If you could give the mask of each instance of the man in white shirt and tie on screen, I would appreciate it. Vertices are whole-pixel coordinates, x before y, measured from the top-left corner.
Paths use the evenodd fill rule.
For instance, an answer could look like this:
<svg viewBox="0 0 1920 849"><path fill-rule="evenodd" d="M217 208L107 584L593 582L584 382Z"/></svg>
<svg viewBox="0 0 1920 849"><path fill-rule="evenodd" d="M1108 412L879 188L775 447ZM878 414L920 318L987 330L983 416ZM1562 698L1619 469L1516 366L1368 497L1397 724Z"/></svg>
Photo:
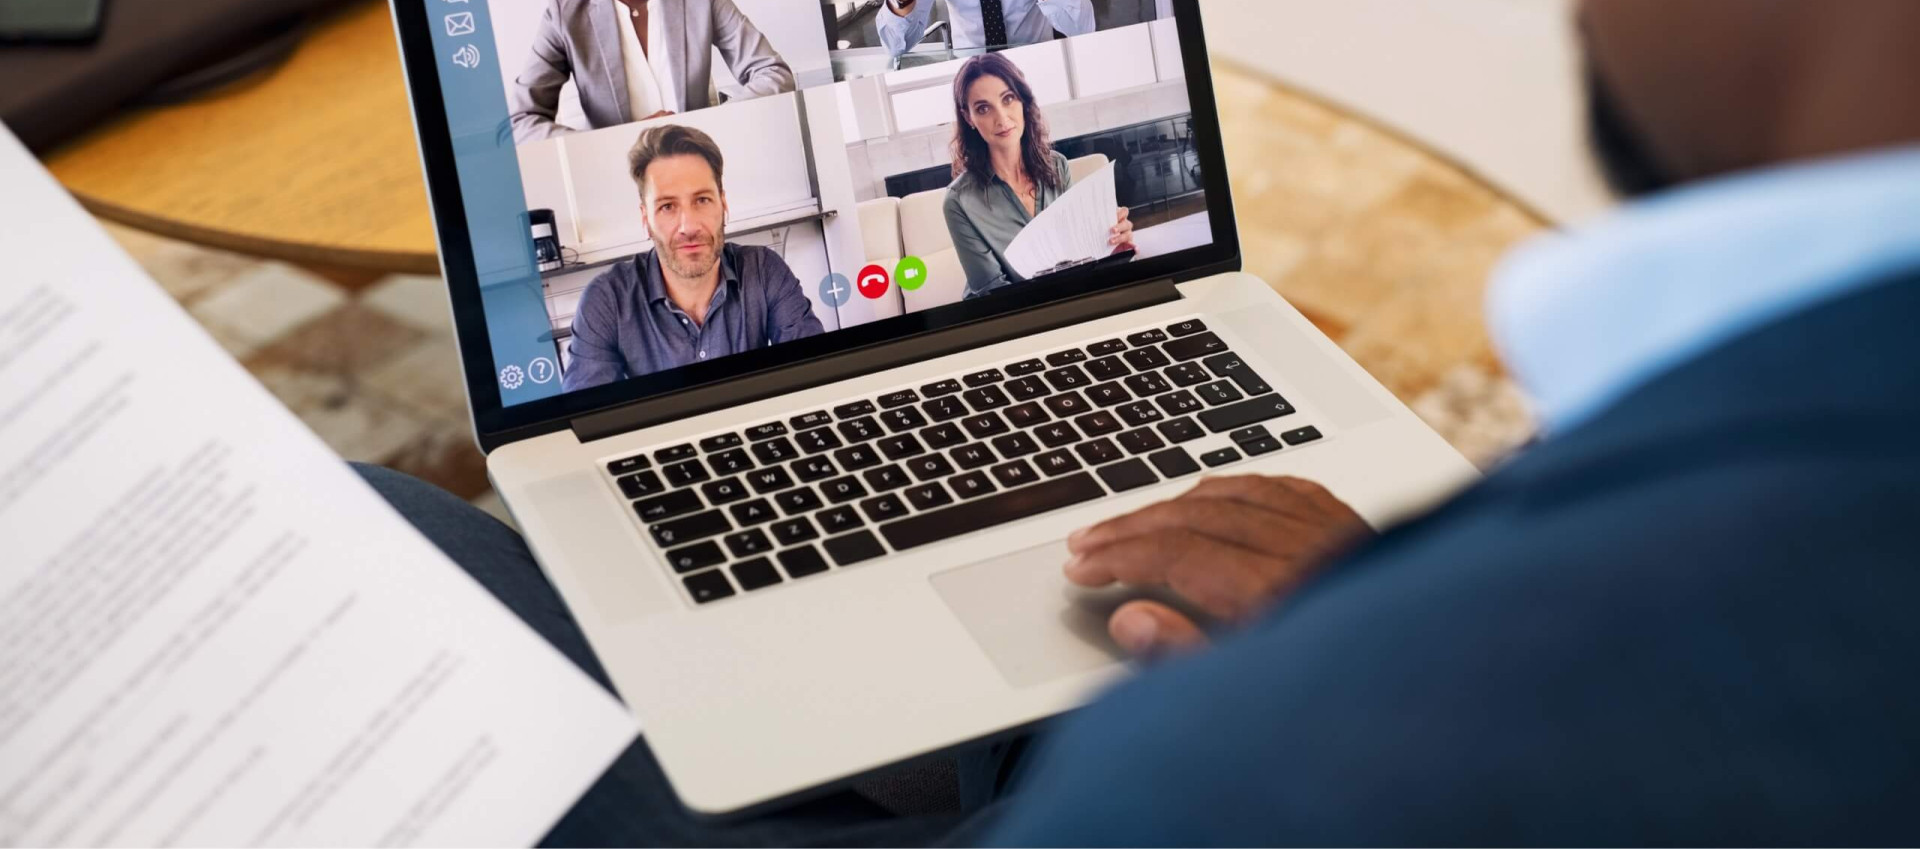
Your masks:
<svg viewBox="0 0 1920 849"><path fill-rule="evenodd" d="M945 0L953 34L953 46L958 49L1011 46L1038 43L1050 40L1056 31L1070 37L1095 32L1095 16L1091 0ZM876 14L876 23L881 41L895 58L903 55L923 39L930 24L934 0L886 0Z"/></svg>

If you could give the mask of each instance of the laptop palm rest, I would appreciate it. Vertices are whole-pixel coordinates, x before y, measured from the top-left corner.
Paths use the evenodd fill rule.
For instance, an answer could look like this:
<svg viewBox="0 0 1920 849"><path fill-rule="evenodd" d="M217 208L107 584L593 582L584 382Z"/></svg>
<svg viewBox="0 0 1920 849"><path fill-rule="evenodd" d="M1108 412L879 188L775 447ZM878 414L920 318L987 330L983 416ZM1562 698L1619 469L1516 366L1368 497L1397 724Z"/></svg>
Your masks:
<svg viewBox="0 0 1920 849"><path fill-rule="evenodd" d="M1012 687L1022 688L1121 662L1126 657L1107 635L1106 621L1113 610L1126 600L1140 596L1136 590L1087 591L1066 581L1061 568L1069 557L1064 541L1057 541L934 574L930 580L935 590Z"/></svg>

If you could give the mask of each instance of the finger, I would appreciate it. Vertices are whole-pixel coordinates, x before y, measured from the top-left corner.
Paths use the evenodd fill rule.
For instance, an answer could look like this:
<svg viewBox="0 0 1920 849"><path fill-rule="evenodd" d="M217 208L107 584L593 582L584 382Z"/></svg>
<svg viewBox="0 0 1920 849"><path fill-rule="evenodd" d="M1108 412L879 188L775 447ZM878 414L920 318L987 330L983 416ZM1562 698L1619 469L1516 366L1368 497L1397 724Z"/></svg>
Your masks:
<svg viewBox="0 0 1920 849"><path fill-rule="evenodd" d="M1118 220L1121 222L1125 222L1129 220L1130 216L1130 209L1127 207L1118 207Z"/></svg>
<svg viewBox="0 0 1920 849"><path fill-rule="evenodd" d="M1126 651L1135 656L1152 656L1198 648L1208 643L1205 634L1189 619L1173 609L1154 601L1136 600L1122 605L1110 617L1108 627L1110 636Z"/></svg>
<svg viewBox="0 0 1920 849"><path fill-rule="evenodd" d="M1170 530L1183 530L1211 537L1257 552L1266 550L1276 517L1266 507L1241 501L1182 497L1153 504L1100 523L1070 536L1068 540L1068 551L1079 554L1132 537Z"/></svg>
<svg viewBox="0 0 1920 849"><path fill-rule="evenodd" d="M1128 539L1088 552L1069 563L1066 576L1071 582L1093 588L1119 582L1136 586L1164 585L1212 615L1236 620L1265 601L1273 594L1272 581L1263 576L1270 564L1262 555L1210 538L1177 529Z"/></svg>
<svg viewBox="0 0 1920 849"><path fill-rule="evenodd" d="M1346 508L1345 504L1319 484L1304 479L1282 476L1238 475L1206 478L1181 497L1186 498L1225 500L1255 505L1288 515L1312 519L1324 518L1333 507Z"/></svg>

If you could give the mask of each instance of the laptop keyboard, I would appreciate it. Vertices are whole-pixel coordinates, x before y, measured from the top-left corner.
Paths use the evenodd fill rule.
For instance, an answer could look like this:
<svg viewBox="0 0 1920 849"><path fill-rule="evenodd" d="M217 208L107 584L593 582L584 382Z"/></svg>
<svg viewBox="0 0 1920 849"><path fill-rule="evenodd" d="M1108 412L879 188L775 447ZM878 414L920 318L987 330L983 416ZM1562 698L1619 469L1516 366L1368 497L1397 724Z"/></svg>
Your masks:
<svg viewBox="0 0 1920 849"><path fill-rule="evenodd" d="M1320 440L1318 428L1294 419L1296 410L1198 319L1188 320L847 403L608 462L614 482L695 603L706 604L1131 490ZM1186 446L1218 434L1228 434L1227 444L1197 455Z"/></svg>

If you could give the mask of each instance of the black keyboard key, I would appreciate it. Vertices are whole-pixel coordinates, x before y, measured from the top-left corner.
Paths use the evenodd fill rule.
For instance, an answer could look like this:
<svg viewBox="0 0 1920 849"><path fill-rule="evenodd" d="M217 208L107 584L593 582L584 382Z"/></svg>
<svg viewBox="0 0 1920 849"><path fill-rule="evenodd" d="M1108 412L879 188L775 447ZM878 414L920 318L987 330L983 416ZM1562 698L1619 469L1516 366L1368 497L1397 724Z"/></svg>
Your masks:
<svg viewBox="0 0 1920 849"><path fill-rule="evenodd" d="M1186 390L1179 390L1156 398L1155 402L1170 418L1185 415L1199 411L1202 406L1200 401L1190 392Z"/></svg>
<svg viewBox="0 0 1920 849"><path fill-rule="evenodd" d="M954 463L963 470L972 470L996 462L998 458L984 443L973 443L952 449L949 453Z"/></svg>
<svg viewBox="0 0 1920 849"><path fill-rule="evenodd" d="M676 487L683 487L702 481L708 480L711 476L699 460L695 459L663 467L661 471L666 480Z"/></svg>
<svg viewBox="0 0 1920 849"><path fill-rule="evenodd" d="M654 459L657 463L663 465L689 459L696 456L698 452L693 444L684 444L660 450L655 452Z"/></svg>
<svg viewBox="0 0 1920 849"><path fill-rule="evenodd" d="M879 406L884 410L889 410L916 403L920 400L919 394L910 389L893 392L882 396L878 400Z"/></svg>
<svg viewBox="0 0 1920 849"><path fill-rule="evenodd" d="M1282 444L1279 439L1271 437L1266 437L1239 444L1240 446L1249 456L1256 456L1274 452L1282 449Z"/></svg>
<svg viewBox="0 0 1920 849"><path fill-rule="evenodd" d="M837 564L845 566L882 556L886 553L879 541L870 531L861 531L826 540L822 545Z"/></svg>
<svg viewBox="0 0 1920 849"><path fill-rule="evenodd" d="M1124 425L1110 412L1103 410L1074 419L1075 423L1083 434L1089 437L1101 436L1117 432L1123 429Z"/></svg>
<svg viewBox="0 0 1920 849"><path fill-rule="evenodd" d="M1005 414L1008 421L1014 428L1024 428L1046 422L1051 418L1040 404L1029 402L1008 409Z"/></svg>
<svg viewBox="0 0 1920 849"><path fill-rule="evenodd" d="M1220 449L1203 454L1200 459L1203 464L1211 469L1243 459L1238 450L1229 447Z"/></svg>
<svg viewBox="0 0 1920 849"><path fill-rule="evenodd" d="M949 423L944 423L927 428L919 433L929 449L939 450L966 442L967 438L957 425Z"/></svg>
<svg viewBox="0 0 1920 849"><path fill-rule="evenodd" d="M1039 481L1039 476L1026 461L1017 460L992 467L990 472L1000 485L1009 489Z"/></svg>
<svg viewBox="0 0 1920 849"><path fill-rule="evenodd" d="M789 425L796 431L801 431L826 425L831 423L832 419L831 415L825 411L816 411L811 413L795 416L789 419Z"/></svg>
<svg viewBox="0 0 1920 849"><path fill-rule="evenodd" d="M1231 379L1247 396L1258 396L1274 390L1235 354L1226 353L1209 357L1203 361L1209 370L1219 377Z"/></svg>
<svg viewBox="0 0 1920 849"><path fill-rule="evenodd" d="M1165 332L1157 329L1131 334L1125 340L1136 349L1166 341L1168 337Z"/></svg>
<svg viewBox="0 0 1920 849"><path fill-rule="evenodd" d="M808 454L816 454L839 447L844 444L835 431L829 428L818 428L799 433L795 439L801 449Z"/></svg>
<svg viewBox="0 0 1920 849"><path fill-rule="evenodd" d="M1152 485L1158 482L1158 478L1144 461L1137 459L1131 459L1123 462L1100 468L1097 472L1101 479L1116 493Z"/></svg>
<svg viewBox="0 0 1920 849"><path fill-rule="evenodd" d="M910 432L883 439L876 443L883 455L890 460L898 460L922 454L926 450Z"/></svg>
<svg viewBox="0 0 1920 849"><path fill-rule="evenodd" d="M963 376L962 380L967 387L978 387L993 383L998 383L1004 381L1004 376L999 369L988 369Z"/></svg>
<svg viewBox="0 0 1920 849"><path fill-rule="evenodd" d="M851 505L829 508L820 512L814 518L826 534L832 535L863 526L866 522Z"/></svg>
<svg viewBox="0 0 1920 849"><path fill-rule="evenodd" d="M729 510L737 527L746 527L773 520L777 517L772 504L765 499L754 499L754 500L733 505Z"/></svg>
<svg viewBox="0 0 1920 849"><path fill-rule="evenodd" d="M771 465L784 462L798 457L799 453L790 440L782 436L754 444L751 449L753 454L762 464Z"/></svg>
<svg viewBox="0 0 1920 849"><path fill-rule="evenodd" d="M1228 437L1237 444L1242 444L1268 438L1272 436L1269 430L1263 425L1255 425L1233 431Z"/></svg>
<svg viewBox="0 0 1920 849"><path fill-rule="evenodd" d="M743 589L749 592L777 584L784 580L766 557L760 557L741 562L729 567L735 579Z"/></svg>
<svg viewBox="0 0 1920 849"><path fill-rule="evenodd" d="M961 499L971 499L994 493L997 489L984 472L975 471L953 477L948 483L954 493Z"/></svg>
<svg viewBox="0 0 1920 849"><path fill-rule="evenodd" d="M1037 428L1033 431L1034 435L1049 448L1057 448L1068 445L1078 441L1082 438L1078 432L1069 422L1061 421L1056 421Z"/></svg>
<svg viewBox="0 0 1920 849"><path fill-rule="evenodd" d="M953 503L954 499L941 484L935 482L911 486L905 492L907 500L916 510L930 510Z"/></svg>
<svg viewBox="0 0 1920 849"><path fill-rule="evenodd" d="M1090 355L1097 358L1125 352L1128 346L1125 341L1116 339L1092 344L1087 349Z"/></svg>
<svg viewBox="0 0 1920 849"><path fill-rule="evenodd" d="M1017 379L1004 384L1005 391L1016 401L1029 401L1044 397L1053 392L1039 376L1029 376Z"/></svg>
<svg viewBox="0 0 1920 849"><path fill-rule="evenodd" d="M649 522L657 522L687 514L701 509L704 505L692 490L679 490L636 502L632 505L640 519Z"/></svg>
<svg viewBox="0 0 1920 849"><path fill-rule="evenodd" d="M1182 417L1164 422L1156 426L1162 435L1170 442L1178 444L1205 437L1206 431L1202 428L1190 417Z"/></svg>
<svg viewBox="0 0 1920 849"><path fill-rule="evenodd" d="M928 421L918 410L912 407L901 407L903 408L889 410L881 414L880 419L885 426L893 433L900 433L917 429L926 425Z"/></svg>
<svg viewBox="0 0 1920 849"><path fill-rule="evenodd" d="M669 548L714 536L732 530L732 526L720 510L710 510L705 512L652 525L649 529L656 543L663 548Z"/></svg>
<svg viewBox="0 0 1920 849"><path fill-rule="evenodd" d="M1167 444L1150 428L1140 428L1121 434L1117 439L1120 445L1131 454L1144 454L1164 448Z"/></svg>
<svg viewBox="0 0 1920 849"><path fill-rule="evenodd" d="M839 504L867 496L868 492L858 479L850 475L825 482L820 485L820 491L830 503Z"/></svg>
<svg viewBox="0 0 1920 849"><path fill-rule="evenodd" d="M992 447L1003 457L1011 459L1035 453L1041 450L1041 446L1030 436L1023 432L1015 432L991 440Z"/></svg>
<svg viewBox="0 0 1920 849"><path fill-rule="evenodd" d="M787 516L794 516L810 512L823 506L821 499L809 486L779 493L773 500Z"/></svg>
<svg viewBox="0 0 1920 849"><path fill-rule="evenodd" d="M775 555L790 578L798 579L827 571L830 567L814 546L808 545L803 547L782 551Z"/></svg>
<svg viewBox="0 0 1920 849"><path fill-rule="evenodd" d="M1124 405L1115 410L1116 415L1130 427L1137 427L1158 422L1165 418L1158 408L1146 401L1137 401L1130 404Z"/></svg>
<svg viewBox="0 0 1920 849"><path fill-rule="evenodd" d="M952 397L942 397L930 400L924 403L921 408L934 422L945 422L965 416L970 412L960 399Z"/></svg>
<svg viewBox="0 0 1920 849"><path fill-rule="evenodd" d="M958 392L963 388L957 380L948 379L924 385L920 389L920 393L927 398L933 398Z"/></svg>
<svg viewBox="0 0 1920 849"><path fill-rule="evenodd" d="M1143 373L1126 378L1123 383L1139 397L1146 398L1172 391L1172 385L1156 373Z"/></svg>
<svg viewBox="0 0 1920 849"><path fill-rule="evenodd" d="M763 495L792 487L796 483L784 468L775 466L748 473L745 478L755 494Z"/></svg>
<svg viewBox="0 0 1920 849"><path fill-rule="evenodd" d="M1036 374L1046 369L1046 364L1038 359L1030 359L1009 365L1005 369L1006 375L1011 378Z"/></svg>
<svg viewBox="0 0 1920 849"><path fill-rule="evenodd" d="M907 473L899 464L893 464L869 470L863 476L868 486L875 492L884 492L902 487L911 482Z"/></svg>
<svg viewBox="0 0 1920 849"><path fill-rule="evenodd" d="M722 563L727 559L725 555L716 543L708 541L667 552L666 557L669 565L678 573L682 574Z"/></svg>
<svg viewBox="0 0 1920 849"><path fill-rule="evenodd" d="M1102 497L1107 493L1090 474L1080 473L1059 478L1021 489L966 501L951 507L919 514L882 527L881 531L896 550L903 550L944 540Z"/></svg>
<svg viewBox="0 0 1920 849"><path fill-rule="evenodd" d="M705 484L700 488L710 504L717 506L745 499L749 494L746 487L739 477L728 477Z"/></svg>
<svg viewBox="0 0 1920 849"><path fill-rule="evenodd" d="M836 418L844 420L870 415L877 411L873 402L865 400L843 404L835 407L833 412Z"/></svg>
<svg viewBox="0 0 1920 849"><path fill-rule="evenodd" d="M937 453L933 453L911 459L904 464L917 480L923 482L940 478L950 475L954 472L954 468L945 457Z"/></svg>
<svg viewBox="0 0 1920 849"><path fill-rule="evenodd" d="M1166 330L1172 336L1176 338L1190 336L1206 330L1206 325L1200 319L1191 319L1168 326Z"/></svg>
<svg viewBox="0 0 1920 849"><path fill-rule="evenodd" d="M1001 408L1013 403L999 386L987 386L965 392L961 396L975 412L984 412Z"/></svg>
<svg viewBox="0 0 1920 849"><path fill-rule="evenodd" d="M758 529L750 529L729 535L722 539L727 548L736 557L747 557L771 550L773 545L764 532Z"/></svg>
<svg viewBox="0 0 1920 849"><path fill-rule="evenodd" d="M736 593L725 575L716 570L688 576L682 580L695 602L703 604L732 596Z"/></svg>
<svg viewBox="0 0 1920 849"><path fill-rule="evenodd" d="M1087 364L1086 371L1093 380L1098 381L1114 380L1130 374L1131 370L1117 357L1110 356L1095 360Z"/></svg>
<svg viewBox="0 0 1920 849"><path fill-rule="evenodd" d="M1085 350L1075 349L1070 349L1047 355L1045 359L1047 365L1051 367L1059 367L1087 361L1089 357Z"/></svg>
<svg viewBox="0 0 1920 849"><path fill-rule="evenodd" d="M1061 449L1042 454L1033 458L1033 462L1043 474L1049 477L1057 477L1061 475L1080 470L1082 465L1072 452L1066 449Z"/></svg>
<svg viewBox="0 0 1920 849"><path fill-rule="evenodd" d="M1082 443L1074 447L1075 452L1089 465L1100 465L1122 459L1126 456L1119 449L1110 439L1104 437L1091 441Z"/></svg>
<svg viewBox="0 0 1920 849"><path fill-rule="evenodd" d="M1071 365L1047 372L1042 376L1055 390L1064 391L1081 388L1090 385L1092 381L1085 371L1076 365Z"/></svg>
<svg viewBox="0 0 1920 849"><path fill-rule="evenodd" d="M1172 360L1156 348L1138 348L1123 355L1124 360L1137 371L1152 371L1170 364Z"/></svg>
<svg viewBox="0 0 1920 849"><path fill-rule="evenodd" d="M1218 406L1243 400L1245 396L1229 381L1217 381L1199 387L1195 392L1203 400L1211 406Z"/></svg>
<svg viewBox="0 0 1920 849"><path fill-rule="evenodd" d="M1160 347L1164 353L1178 361L1186 361L1220 353L1226 350L1226 345L1215 333L1206 332L1167 342Z"/></svg>
<svg viewBox="0 0 1920 849"><path fill-rule="evenodd" d="M666 489L665 485L657 474L652 471L644 471L619 479L618 483L624 495L629 499L636 499L660 493Z"/></svg>
<svg viewBox="0 0 1920 849"><path fill-rule="evenodd" d="M1191 363L1180 363L1165 369L1162 374L1177 387L1184 388L1212 381L1215 377L1199 364Z"/></svg>
<svg viewBox="0 0 1920 849"><path fill-rule="evenodd" d="M877 523L893 520L907 515L906 505L896 495L888 494L862 501L860 505L861 509L870 520Z"/></svg>
<svg viewBox="0 0 1920 849"><path fill-rule="evenodd" d="M825 457L809 457L793 462L790 467L793 471L794 476L801 482L810 483L836 475L837 471L833 463Z"/></svg>
<svg viewBox="0 0 1920 849"><path fill-rule="evenodd" d="M1133 400L1133 396L1118 381L1110 381L1090 387L1086 393L1088 399L1094 404L1101 407L1110 407Z"/></svg>
<svg viewBox="0 0 1920 849"><path fill-rule="evenodd" d="M1295 413L1295 409L1281 396L1270 394L1265 396L1205 411L1198 416L1199 421L1214 433L1233 430Z"/></svg>
<svg viewBox="0 0 1920 849"><path fill-rule="evenodd" d="M750 441L760 441L789 434L788 426L783 422L771 422L749 428L746 433L747 437Z"/></svg>
<svg viewBox="0 0 1920 849"><path fill-rule="evenodd" d="M1176 447L1148 456L1148 461L1165 477L1174 478L1200 471L1201 467L1186 450Z"/></svg>
<svg viewBox="0 0 1920 849"><path fill-rule="evenodd" d="M854 445L836 452L833 456L843 470L850 472L874 466L882 462L881 454L871 445Z"/></svg>
<svg viewBox="0 0 1920 849"><path fill-rule="evenodd" d="M1069 418L1091 412L1094 407L1078 392L1069 391L1046 398L1042 403L1058 418Z"/></svg>
<svg viewBox="0 0 1920 849"><path fill-rule="evenodd" d="M650 468L652 464L644 454L608 462L607 468L610 474L618 476Z"/></svg>
<svg viewBox="0 0 1920 849"><path fill-rule="evenodd" d="M715 473L725 475L737 474L752 469L755 465L744 449L735 449L714 454L707 458L707 462Z"/></svg>
<svg viewBox="0 0 1920 849"><path fill-rule="evenodd" d="M961 421L963 428L975 439L982 439L1008 432L1009 428L1005 421L995 413L987 412L979 415L966 418Z"/></svg>
<svg viewBox="0 0 1920 849"><path fill-rule="evenodd" d="M1314 426L1308 426L1285 432L1280 435L1287 445L1299 445L1321 439L1322 435Z"/></svg>

